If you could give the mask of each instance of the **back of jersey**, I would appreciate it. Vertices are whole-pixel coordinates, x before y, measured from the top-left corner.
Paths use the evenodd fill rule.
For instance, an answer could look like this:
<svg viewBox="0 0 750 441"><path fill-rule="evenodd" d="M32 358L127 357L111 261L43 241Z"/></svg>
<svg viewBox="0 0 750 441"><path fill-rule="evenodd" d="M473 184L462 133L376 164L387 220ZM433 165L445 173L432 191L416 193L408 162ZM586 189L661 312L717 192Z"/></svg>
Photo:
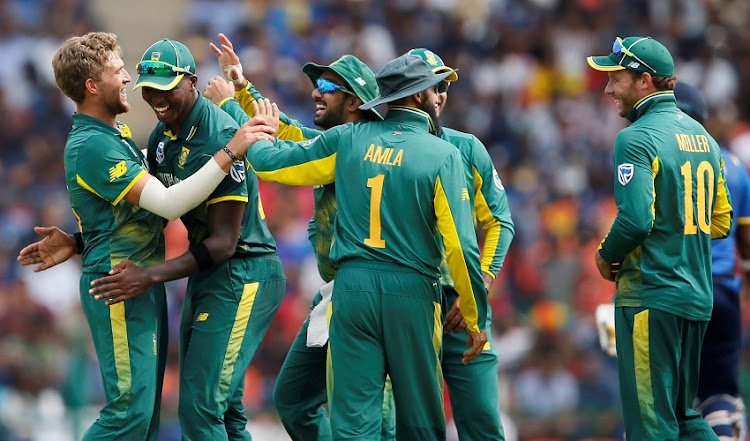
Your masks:
<svg viewBox="0 0 750 441"><path fill-rule="evenodd" d="M448 143L422 129L391 121L355 125L355 129L349 132L352 139L343 141L347 148L338 150L336 161L336 174L338 209L335 228L336 236L331 255L336 260L355 258L402 264L433 277L438 277L441 255L436 238L436 200L443 200L441 192L445 193L448 201L466 204L465 211L453 206L456 228L467 227L472 231L469 199L458 150Z"/></svg>
<svg viewBox="0 0 750 441"><path fill-rule="evenodd" d="M654 105L653 109L625 130L628 146L619 167L621 201L639 199L638 209L644 212L637 217L641 220L653 219L651 229L638 250L629 254L623 265L623 275L618 281L618 295L634 295L639 292L643 306L654 307L694 320L708 320L712 306L711 257L712 216L717 204L726 204L720 150L703 126L681 112L672 104L666 101ZM626 182L628 171L624 166L632 162L637 174L639 168L650 167L653 177L651 191L644 184L634 188Z"/></svg>

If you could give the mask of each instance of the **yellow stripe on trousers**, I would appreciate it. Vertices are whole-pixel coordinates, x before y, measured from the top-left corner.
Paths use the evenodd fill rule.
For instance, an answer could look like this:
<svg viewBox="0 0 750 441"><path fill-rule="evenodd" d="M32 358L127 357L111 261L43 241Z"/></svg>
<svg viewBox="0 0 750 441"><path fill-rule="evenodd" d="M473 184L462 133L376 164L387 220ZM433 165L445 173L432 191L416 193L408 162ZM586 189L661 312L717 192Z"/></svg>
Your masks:
<svg viewBox="0 0 750 441"><path fill-rule="evenodd" d="M650 361L649 332L649 310L645 310L638 313L634 316L633 335L634 361L635 376L640 412L646 433L655 433L656 427L656 423L651 376Z"/></svg>
<svg viewBox="0 0 750 441"><path fill-rule="evenodd" d="M113 349L115 361L115 367L117 378L117 385L121 400L128 404L132 382L132 377L129 353L129 345L125 315L125 302L120 302L109 307L110 309L110 319L113 342Z"/></svg>
<svg viewBox="0 0 750 441"><path fill-rule="evenodd" d="M222 367L218 388L216 394L216 399L217 403L223 403L227 398L234 370L235 364L245 336L248 321L249 321L259 285L258 281L245 285L242 297L239 304L230 336Z"/></svg>

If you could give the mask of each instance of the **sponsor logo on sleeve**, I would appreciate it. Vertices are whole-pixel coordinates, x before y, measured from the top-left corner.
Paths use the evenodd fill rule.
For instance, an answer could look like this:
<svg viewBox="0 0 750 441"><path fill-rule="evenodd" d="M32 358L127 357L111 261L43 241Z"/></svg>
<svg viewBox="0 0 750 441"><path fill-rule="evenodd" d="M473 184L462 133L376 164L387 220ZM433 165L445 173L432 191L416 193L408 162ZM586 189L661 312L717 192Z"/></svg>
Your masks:
<svg viewBox="0 0 750 441"><path fill-rule="evenodd" d="M114 182L118 178L124 175L127 171L127 166L125 160L119 162L114 166L109 168L109 178L110 182Z"/></svg>
<svg viewBox="0 0 750 441"><path fill-rule="evenodd" d="M499 175L497 171L493 167L493 181L495 185L499 190L504 191L504 186Z"/></svg>
<svg viewBox="0 0 750 441"><path fill-rule="evenodd" d="M312 138L310 139L301 144L303 146L307 146L311 144L316 140L318 139L320 135L319 135Z"/></svg>
<svg viewBox="0 0 750 441"><path fill-rule="evenodd" d="M157 146L155 156L157 163L160 164L163 162L164 158L164 142L160 141Z"/></svg>
<svg viewBox="0 0 750 441"><path fill-rule="evenodd" d="M623 186L627 185L631 180L633 176L634 172L634 165L631 163L625 163L619 165L617 169L618 181Z"/></svg>
<svg viewBox="0 0 750 441"><path fill-rule="evenodd" d="M230 170L230 175L234 181L240 183L245 180L246 172L245 167L244 160L240 159L233 162L233 166Z"/></svg>

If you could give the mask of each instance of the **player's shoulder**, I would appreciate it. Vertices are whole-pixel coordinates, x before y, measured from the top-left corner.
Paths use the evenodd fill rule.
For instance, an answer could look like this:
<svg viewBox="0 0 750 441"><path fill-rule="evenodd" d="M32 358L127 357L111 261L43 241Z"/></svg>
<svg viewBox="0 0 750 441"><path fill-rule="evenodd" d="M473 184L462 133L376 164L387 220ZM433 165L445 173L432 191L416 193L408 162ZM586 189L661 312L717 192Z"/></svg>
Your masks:
<svg viewBox="0 0 750 441"><path fill-rule="evenodd" d="M228 128L236 129L239 127L236 121L226 112L204 97L199 97L202 101L202 109L201 116L199 119L199 124L202 125L204 130L222 130Z"/></svg>
<svg viewBox="0 0 750 441"><path fill-rule="evenodd" d="M78 150L79 154L95 156L100 156L104 153L119 149L127 149L128 146L125 140L113 134L99 131L93 131L84 136L76 137L70 136L66 145L66 149L73 150Z"/></svg>
<svg viewBox="0 0 750 441"><path fill-rule="evenodd" d="M469 133L446 127L442 127L442 138L447 141L451 143L481 143L478 138L474 135Z"/></svg>

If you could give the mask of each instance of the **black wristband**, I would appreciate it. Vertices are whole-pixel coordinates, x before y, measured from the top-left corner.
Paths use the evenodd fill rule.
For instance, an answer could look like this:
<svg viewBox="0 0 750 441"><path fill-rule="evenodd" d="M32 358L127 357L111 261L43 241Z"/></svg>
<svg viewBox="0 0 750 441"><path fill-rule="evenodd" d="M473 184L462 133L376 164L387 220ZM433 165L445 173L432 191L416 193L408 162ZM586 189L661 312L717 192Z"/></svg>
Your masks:
<svg viewBox="0 0 750 441"><path fill-rule="evenodd" d="M198 243L190 246L189 249L196 261L199 267L199 270L202 271L214 265L214 263L209 251L205 244L202 242Z"/></svg>
<svg viewBox="0 0 750 441"><path fill-rule="evenodd" d="M225 145L222 149L232 160L233 161L237 161L238 159L236 155Z"/></svg>
<svg viewBox="0 0 750 441"><path fill-rule="evenodd" d="M84 243L82 237L82 233L78 232L77 232L73 234L76 244L76 254L82 254L84 250Z"/></svg>

